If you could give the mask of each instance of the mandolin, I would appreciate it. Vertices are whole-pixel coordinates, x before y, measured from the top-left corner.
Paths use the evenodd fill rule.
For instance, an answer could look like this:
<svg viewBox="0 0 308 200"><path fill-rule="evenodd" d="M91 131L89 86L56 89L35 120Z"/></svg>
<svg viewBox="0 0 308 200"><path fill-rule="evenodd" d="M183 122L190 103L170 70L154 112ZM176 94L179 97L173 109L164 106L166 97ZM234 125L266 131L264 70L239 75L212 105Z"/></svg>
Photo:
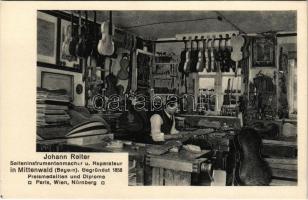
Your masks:
<svg viewBox="0 0 308 200"><path fill-rule="evenodd" d="M110 11L110 18L109 22L103 22L101 25L101 29L102 37L99 41L97 48L98 52L102 55L109 56L113 55L115 51L115 48L114 43L112 39L113 32L112 19L112 11Z"/></svg>
<svg viewBox="0 0 308 200"><path fill-rule="evenodd" d="M69 53L70 55L75 57L76 55L76 46L78 42L78 33L75 32L73 20L73 10L71 13L71 35L72 39L69 44ZM77 29L78 31L79 27L77 24Z"/></svg>
<svg viewBox="0 0 308 200"><path fill-rule="evenodd" d="M191 62L192 64L191 58L192 46L192 42L191 37L190 39L189 37L191 46L190 50L187 50L186 52L186 56L184 65L183 70L184 68L184 73L189 74L187 73L191 72Z"/></svg>
<svg viewBox="0 0 308 200"><path fill-rule="evenodd" d="M232 60L236 62L235 71L235 76L237 76L238 66L239 61L243 59L242 47L244 46L245 42L245 40L243 36L239 35L235 36L233 36L230 41L232 47L231 58Z"/></svg>
<svg viewBox="0 0 308 200"><path fill-rule="evenodd" d="M204 36L201 36L202 45L202 49L200 48L198 52L198 61L196 67L197 72L202 72L204 69L205 62L204 57Z"/></svg>

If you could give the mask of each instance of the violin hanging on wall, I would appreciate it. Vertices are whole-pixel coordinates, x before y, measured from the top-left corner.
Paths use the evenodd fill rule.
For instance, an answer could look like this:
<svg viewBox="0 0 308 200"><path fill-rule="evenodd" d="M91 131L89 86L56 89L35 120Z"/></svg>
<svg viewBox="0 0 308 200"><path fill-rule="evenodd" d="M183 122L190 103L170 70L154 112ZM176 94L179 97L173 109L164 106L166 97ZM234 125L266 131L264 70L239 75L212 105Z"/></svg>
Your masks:
<svg viewBox="0 0 308 200"><path fill-rule="evenodd" d="M191 38L189 38L190 40L191 47L190 49L186 51L186 56L184 66L183 68L185 73L187 74L191 72L191 65L192 63L191 58L192 48L193 44L192 46L192 42Z"/></svg>
<svg viewBox="0 0 308 200"><path fill-rule="evenodd" d="M86 58L90 55L91 51L91 40L89 37L88 22L88 18L87 11L85 11L85 21L84 19L82 23L81 15L81 12L79 12L79 22L83 24L81 25L79 31L80 29L79 36L79 40L76 47L76 54L77 56L82 58Z"/></svg>
<svg viewBox="0 0 308 200"><path fill-rule="evenodd" d="M98 42L97 34L96 19L96 11L92 11L94 12L94 22L92 24L92 35L90 37L92 42L91 47L91 51L89 61L89 75L93 81L96 80L96 71L98 56L97 47L96 49Z"/></svg>
<svg viewBox="0 0 308 200"><path fill-rule="evenodd" d="M191 63L190 70L191 68L190 72L197 72L196 66L197 66L198 61L199 49L198 40L198 36L195 37L195 38L196 48L192 50L191 55Z"/></svg>
<svg viewBox="0 0 308 200"><path fill-rule="evenodd" d="M212 72L216 72L216 68L215 53L215 48L214 43L215 45L215 39L212 39L211 41L210 56L211 60L210 65L210 71Z"/></svg>
<svg viewBox="0 0 308 200"><path fill-rule="evenodd" d="M73 25L68 25L66 28L65 32L64 41L61 48L62 56L63 54L66 58L66 56L70 56L69 46L73 39L72 32Z"/></svg>
<svg viewBox="0 0 308 200"><path fill-rule="evenodd" d="M183 38L184 42L184 49L181 53L180 58L180 62L178 67L178 71L183 74L184 74L184 65L186 61L187 44L187 42L185 41L185 37Z"/></svg>
<svg viewBox="0 0 308 200"><path fill-rule="evenodd" d="M235 36L233 36L230 41L231 43L232 48L231 59L236 62L235 71L235 76L237 76L238 70L238 64L243 58L243 56L242 49L245 43L245 40L243 36L239 35Z"/></svg>
<svg viewBox="0 0 308 200"><path fill-rule="evenodd" d="M76 56L81 57L82 57L82 48L83 40L85 37L85 27L84 23L82 23L81 15L81 11L79 11L79 20L78 25L79 23L78 32L78 41L76 45L76 50L75 52Z"/></svg>
<svg viewBox="0 0 308 200"><path fill-rule="evenodd" d="M198 52L198 61L196 67L197 72L202 72L204 69L205 63L204 48L204 36L201 36L202 45L202 49L200 48Z"/></svg>
<svg viewBox="0 0 308 200"><path fill-rule="evenodd" d="M76 46L78 42L78 34L79 24L77 24L77 32L75 32L75 30L73 20L73 10L71 13L71 35L72 39L69 44L69 51L70 55L76 57Z"/></svg>
<svg viewBox="0 0 308 200"><path fill-rule="evenodd" d="M110 21L108 22L103 22L101 26L101 29L102 37L99 41L97 48L99 54L107 56L111 56L114 54L115 50L114 41L113 43L112 37L113 33L112 16L112 11L110 11Z"/></svg>
<svg viewBox="0 0 308 200"><path fill-rule="evenodd" d="M223 53L222 67L224 70L224 72L230 72L230 68L232 68L232 63L235 62L231 60L231 48L233 47L231 47L229 35L227 33L225 40L225 47Z"/></svg>
<svg viewBox="0 0 308 200"><path fill-rule="evenodd" d="M206 68L208 73L212 71L212 67L211 69L213 60L212 57L212 48L211 50L212 44L212 39L208 39L207 42L207 46L206 50L207 54L207 64Z"/></svg>
<svg viewBox="0 0 308 200"><path fill-rule="evenodd" d="M203 49L204 55L204 67L203 71L207 71L209 63L208 49L207 44L207 40L203 40L203 47L204 51Z"/></svg>

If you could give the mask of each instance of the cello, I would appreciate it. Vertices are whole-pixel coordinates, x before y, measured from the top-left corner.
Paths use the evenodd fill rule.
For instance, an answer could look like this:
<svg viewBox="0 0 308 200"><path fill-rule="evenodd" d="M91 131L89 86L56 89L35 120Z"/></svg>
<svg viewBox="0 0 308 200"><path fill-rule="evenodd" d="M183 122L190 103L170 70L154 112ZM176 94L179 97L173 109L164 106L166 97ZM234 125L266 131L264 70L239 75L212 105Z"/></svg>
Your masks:
<svg viewBox="0 0 308 200"><path fill-rule="evenodd" d="M260 136L254 129L250 128L243 128L238 135L234 138L235 154L235 164L233 172L234 172L233 177L233 183L237 185L250 186L264 186L268 185L271 181L271 173L270 169L268 165L261 155L262 140Z"/></svg>

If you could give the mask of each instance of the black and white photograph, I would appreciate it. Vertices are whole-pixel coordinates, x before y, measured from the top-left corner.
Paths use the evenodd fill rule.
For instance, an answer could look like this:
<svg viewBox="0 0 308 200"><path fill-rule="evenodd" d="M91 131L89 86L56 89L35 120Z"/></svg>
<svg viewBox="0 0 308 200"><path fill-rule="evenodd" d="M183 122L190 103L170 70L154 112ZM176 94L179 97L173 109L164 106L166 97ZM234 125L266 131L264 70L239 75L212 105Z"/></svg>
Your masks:
<svg viewBox="0 0 308 200"><path fill-rule="evenodd" d="M67 152L128 153L129 164L128 186L294 186L298 185L297 130L297 11L277 10L265 11L233 10L187 10L183 11L167 10L136 11L132 10L37 10L37 66L36 111L36 152Z"/></svg>

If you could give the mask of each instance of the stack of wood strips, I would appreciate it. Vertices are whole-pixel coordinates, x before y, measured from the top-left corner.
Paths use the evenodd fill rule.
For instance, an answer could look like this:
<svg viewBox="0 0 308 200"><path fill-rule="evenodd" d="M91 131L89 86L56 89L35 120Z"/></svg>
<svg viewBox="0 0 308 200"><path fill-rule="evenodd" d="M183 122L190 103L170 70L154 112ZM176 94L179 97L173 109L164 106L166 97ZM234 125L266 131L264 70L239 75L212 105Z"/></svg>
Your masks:
<svg viewBox="0 0 308 200"><path fill-rule="evenodd" d="M273 179L272 180L271 185L278 185L276 186L283 185L289 185L289 186L293 185L297 185L297 159L279 158L267 158L266 160L271 168L272 174Z"/></svg>
<svg viewBox="0 0 308 200"><path fill-rule="evenodd" d="M67 113L68 107L69 101L70 103L70 98L66 93L65 91L59 90L57 90L53 91L45 89L39 88L37 90L37 126L40 127L44 127L55 126L64 125L69 123L70 117Z"/></svg>
<svg viewBox="0 0 308 200"><path fill-rule="evenodd" d="M297 185L298 174L297 155L297 144L296 140L292 140L288 139L289 140L263 140L263 145L262 154L266 157L265 161L266 160L270 167L272 172L272 180L271 185L283 186L284 185L289 186L293 185Z"/></svg>

